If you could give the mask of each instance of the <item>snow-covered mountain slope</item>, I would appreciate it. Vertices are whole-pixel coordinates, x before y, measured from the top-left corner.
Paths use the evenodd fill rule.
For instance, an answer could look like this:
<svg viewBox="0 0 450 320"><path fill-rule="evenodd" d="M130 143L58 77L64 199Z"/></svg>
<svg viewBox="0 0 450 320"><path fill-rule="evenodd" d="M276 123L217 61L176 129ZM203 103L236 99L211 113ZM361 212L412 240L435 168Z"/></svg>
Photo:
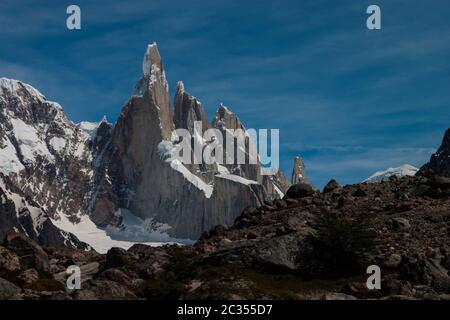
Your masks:
<svg viewBox="0 0 450 320"><path fill-rule="evenodd" d="M17 217L9 216L10 223L4 223L2 227L5 237L8 232L23 232L43 245L88 247L78 240L75 234L92 244L94 248L102 252L114 246L129 247L136 242L124 241L117 242L92 223L86 213L93 190L96 162L100 161L102 152L110 137L112 125L104 118L99 122L82 122L76 125L66 117L60 104L45 100L45 96L29 85L16 80L0 78L0 174L6 175L2 185L5 199L13 200ZM20 195L7 190L21 190ZM32 199L33 205L29 204L26 199Z"/></svg>
<svg viewBox="0 0 450 320"><path fill-rule="evenodd" d="M48 215L37 204L27 197L19 190L12 187L7 177L0 173L0 243L3 243L8 234L15 233L23 233L43 246L68 247L89 250L89 245L80 241L77 237L70 233L57 228L52 222Z"/></svg>
<svg viewBox="0 0 450 320"><path fill-rule="evenodd" d="M12 184L28 195L32 195L35 202L48 212L51 217L63 213L70 216L78 214L84 211L86 200L93 175L91 164L93 159L90 136L82 129L67 118L59 104L47 100L40 92L28 85L16 80L1 78L0 83L0 171L11 178Z"/></svg>
<svg viewBox="0 0 450 320"><path fill-rule="evenodd" d="M364 182L379 182L388 180L390 176L395 176L399 177L406 176L414 176L417 172L419 169L415 167L408 164L401 165L403 166L392 168L387 168L389 169L383 171L379 171L370 176L369 178L363 181Z"/></svg>

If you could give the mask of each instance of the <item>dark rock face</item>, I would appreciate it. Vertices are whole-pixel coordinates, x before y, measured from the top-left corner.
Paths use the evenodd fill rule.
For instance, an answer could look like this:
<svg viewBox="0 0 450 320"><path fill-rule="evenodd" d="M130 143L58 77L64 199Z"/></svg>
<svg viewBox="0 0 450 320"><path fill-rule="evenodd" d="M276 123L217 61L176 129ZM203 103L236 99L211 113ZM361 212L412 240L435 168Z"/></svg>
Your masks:
<svg viewBox="0 0 450 320"><path fill-rule="evenodd" d="M0 243L2 243L6 240L8 235L19 233L25 235L31 239L44 246L69 247L83 249L90 249L88 245L82 242L74 235L61 230L54 226L47 214L32 200L28 200L26 196L11 183L7 177L4 177L0 172L0 181L3 185L0 184ZM12 190L6 188L6 185L10 185Z"/></svg>
<svg viewBox="0 0 450 320"><path fill-rule="evenodd" d="M121 248L112 248L107 252L106 261L107 262L107 266L111 268L121 267L125 265L128 259L127 260L127 255L128 255L127 251Z"/></svg>
<svg viewBox="0 0 450 320"><path fill-rule="evenodd" d="M8 271L14 271L19 270L21 269L21 265L18 256L11 251L6 248L2 247L0 247L0 269Z"/></svg>
<svg viewBox="0 0 450 320"><path fill-rule="evenodd" d="M434 175L446 177L450 177L450 161L448 160L450 156L450 129L448 129L444 135L442 143L437 152L432 155L428 163L421 167L417 175L434 176Z"/></svg>
<svg viewBox="0 0 450 320"><path fill-rule="evenodd" d="M39 206L44 206L49 216L54 217L61 213L71 216L84 210L90 182L91 169L90 165L92 158L89 135L66 117L61 107L56 103L47 100L42 94L32 87L19 81L0 78L0 147L5 160L0 165L0 172L10 177L10 182L25 194L30 195Z"/></svg>
<svg viewBox="0 0 450 320"><path fill-rule="evenodd" d="M19 257L21 264L25 265L40 271L49 271L49 260L48 256L42 248L35 242L25 235L21 234L14 234L7 237L6 242L6 247L13 252Z"/></svg>
<svg viewBox="0 0 450 320"><path fill-rule="evenodd" d="M291 186L288 190L285 196L285 198L301 198L305 197L310 196L314 194L314 190L311 186L311 185L303 183L299 183Z"/></svg>
<svg viewBox="0 0 450 320"><path fill-rule="evenodd" d="M341 188L340 184L334 179L331 179L324 188L323 191L323 193L326 193L331 192L340 188Z"/></svg>
<svg viewBox="0 0 450 320"><path fill-rule="evenodd" d="M95 133L95 135L92 140L92 148L94 156L94 166L97 165L96 162L97 160L101 159L101 153L105 148L109 142L110 141L113 127L114 126L105 119L107 118L103 118L101 122L99 123Z"/></svg>
<svg viewBox="0 0 450 320"><path fill-rule="evenodd" d="M86 250L90 250L91 248L89 245L81 241L74 235L68 232L63 231L59 229L48 219L43 222L41 230L36 240L41 246L71 247Z"/></svg>
<svg viewBox="0 0 450 320"><path fill-rule="evenodd" d="M175 128L183 128L187 130L192 133L194 132L194 122L199 120L202 124L202 133L207 130L210 126L208 120L201 104L197 99L185 91L184 84L180 81L177 85L174 107L174 122Z"/></svg>
<svg viewBox="0 0 450 320"><path fill-rule="evenodd" d="M0 244L5 240L7 235L15 229L20 227L16 214L16 210L14 202L8 198L4 190L0 187L0 200L1 198L0 207Z"/></svg>
<svg viewBox="0 0 450 320"><path fill-rule="evenodd" d="M0 300L6 300L10 299L20 292L22 290L21 289L12 283L2 278L0 278Z"/></svg>

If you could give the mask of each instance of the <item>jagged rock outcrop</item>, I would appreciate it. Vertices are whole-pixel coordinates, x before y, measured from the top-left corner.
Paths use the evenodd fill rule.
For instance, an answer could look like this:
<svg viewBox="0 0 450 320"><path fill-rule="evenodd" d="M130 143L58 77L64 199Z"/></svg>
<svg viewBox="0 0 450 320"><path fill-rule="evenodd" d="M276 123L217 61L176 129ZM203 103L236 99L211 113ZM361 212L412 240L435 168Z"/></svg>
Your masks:
<svg viewBox="0 0 450 320"><path fill-rule="evenodd" d="M59 220L62 216L73 222L77 222L88 206L93 182L93 161L100 151L102 142L96 138L98 124L87 123L75 124L67 118L59 104L49 101L38 91L29 85L16 80L0 78L0 186L4 197L1 232L3 239L10 232L22 232L42 245L78 247L88 249L87 245L78 240L74 235L59 229L52 223L51 219ZM106 126L105 119L100 123Z"/></svg>
<svg viewBox="0 0 450 320"><path fill-rule="evenodd" d="M437 175L446 177L450 177L450 162L447 160L450 159L450 128L445 133L440 147L438 149L431 157L429 162L420 168L417 174L420 175Z"/></svg>
<svg viewBox="0 0 450 320"><path fill-rule="evenodd" d="M327 193L332 192L342 187L340 185L335 179L331 179L325 186L323 189L323 193Z"/></svg>
<svg viewBox="0 0 450 320"><path fill-rule="evenodd" d="M306 169L304 164L303 161L299 155L295 157L294 161L294 165L292 173L291 182L293 184L304 183L308 184L310 183L308 178L306 174Z"/></svg>
<svg viewBox="0 0 450 320"><path fill-rule="evenodd" d="M262 175L262 184L264 188L266 195L266 201L268 202L272 201L276 199L282 199L287 191L291 185L288 180L285 176L281 171L277 171L275 175Z"/></svg>
<svg viewBox="0 0 450 320"><path fill-rule="evenodd" d="M224 105L220 105L213 120L209 123L201 103L186 91L182 82L178 82L173 113L162 60L155 43L147 47L143 63L143 75L136 85L128 102L123 109L115 125L109 124L105 117L99 123L83 122L75 124L65 116L61 106L48 100L34 88L19 81L1 78L0 85L0 171L7 176L8 188L21 190L21 197L29 197L46 218L39 235L28 232L29 236L41 243L61 243L60 239L54 234L52 221L58 220L57 226L66 227L67 221L76 225L86 220L86 214L98 227L119 232L121 237L128 240L141 241L140 234L128 233L130 219L139 228L147 232L157 231L178 238L196 239L205 231L218 224L231 224L245 207L261 205L266 202L282 198L290 185L284 175L279 171L270 176L261 174L262 165L257 154L249 152L254 146L240 119ZM218 129L222 136L224 151L233 139L243 139L246 164L237 163L238 150L232 155L225 152L223 162L185 164L174 158L172 154L181 140L174 129L187 129L194 141L200 142L202 149L215 141L203 138L203 133L210 128ZM19 224L8 227L29 229L32 224L24 213ZM194 125L197 120L203 128L197 133ZM239 130L237 136L229 135L233 130Z"/></svg>
<svg viewBox="0 0 450 320"><path fill-rule="evenodd" d="M202 126L201 135L205 131L210 127L208 120L202 106L201 102L196 98L185 91L184 83L180 80L177 84L174 106L174 122L175 128L183 128L189 130L189 132L194 133L194 123L197 121L201 122Z"/></svg>
<svg viewBox="0 0 450 320"><path fill-rule="evenodd" d="M94 128L89 131L82 127L84 130L90 134L91 140L94 163L94 168L96 161L102 158L102 153L111 139L113 125L104 117L99 123L91 123L91 128Z"/></svg>
<svg viewBox="0 0 450 320"><path fill-rule="evenodd" d="M113 130L111 139L102 161L104 165L97 174L99 186L92 204L91 219L100 226L112 225L124 226L121 211L125 209L148 223L150 229L156 222L170 226L169 233L179 238L197 238L204 231L215 225L232 222L245 206L261 204L264 199L264 191L259 183L236 175L219 173L218 169L211 174L212 167L188 168L178 160L169 157L174 142L172 133L176 127L192 130L193 121L202 121L208 127L201 104L193 97L186 93L183 85L179 82L175 103L175 122L173 121L163 64L155 43L148 47L144 60L144 74L128 103L123 110ZM209 173L209 180L203 173Z"/></svg>
<svg viewBox="0 0 450 320"><path fill-rule="evenodd" d="M291 199L307 197L313 195L315 191L311 186L310 184L304 183L299 183L291 186L286 193L284 198L287 199Z"/></svg>
<svg viewBox="0 0 450 320"><path fill-rule="evenodd" d="M186 92L183 82L179 81L177 85L174 104L174 124L176 129L187 129L191 136L190 144L199 143L203 145L207 143L203 138L205 131L209 129L210 126L202 105L195 97ZM214 178L214 174L218 172L217 164L205 164L204 161L195 162L195 157L199 158L193 147L190 156L192 160L190 164L184 164L192 173L198 175L207 183L211 183Z"/></svg>
<svg viewBox="0 0 450 320"><path fill-rule="evenodd" d="M223 154L223 165L230 173L238 175L254 181L261 182L261 167L256 153L250 152L250 145L253 144L253 150L256 150L254 143L245 133L245 128L236 114L230 111L228 107L220 104L212 122L212 127L221 131L223 138L224 151ZM241 140L241 144L245 145L245 151L236 147L232 151L234 154L227 153L227 148L228 144L236 144ZM246 159L249 158L248 162L244 164L239 164L243 161L238 161L239 153L241 150L244 154Z"/></svg>
<svg viewBox="0 0 450 320"><path fill-rule="evenodd" d="M221 103L212 122L212 127L217 129L222 132L224 147L224 154L223 165L229 172L260 183L264 187L266 201L271 201L277 198L282 198L290 185L287 179L282 172L278 170L274 175L270 175L262 174L263 167L257 154L250 151L257 149L256 142L252 140L250 136L245 133L246 129L239 117L228 108ZM235 143L240 140L244 142L245 150L242 150L248 160L245 164L239 164L238 157L239 150L236 148L233 155L226 153L227 145L231 140Z"/></svg>
<svg viewBox="0 0 450 320"><path fill-rule="evenodd" d="M209 128L214 128L220 130L222 134L224 153L222 163L210 166L200 165L186 165L194 173L201 174L207 181L211 181L211 172L216 173L230 173L252 181L256 181L263 186L265 194L265 200L271 201L275 198L281 198L289 187L289 183L281 171L277 171L275 175L261 175L261 165L257 156L253 155L254 163L250 163L249 158L250 157L249 146L252 142L244 132L246 129L239 118L227 107L221 104L219 106L211 124L209 126L205 113L201 104L197 99L185 91L184 84L180 81L177 86L177 92L175 98L175 114L174 119L176 128L182 128L186 129L193 135L195 134L194 129L194 122L197 121L201 122L201 135ZM238 164L238 150L236 149L234 155L228 155L226 150L228 141L233 139L236 144L238 138L243 139L245 146L245 158L247 162L243 164ZM243 130L234 135L230 131ZM226 163L228 158L231 163Z"/></svg>
<svg viewBox="0 0 450 320"><path fill-rule="evenodd" d="M0 300L7 300L13 297L17 294L21 292L21 289L12 283L2 278L0 278Z"/></svg>
<svg viewBox="0 0 450 320"><path fill-rule="evenodd" d="M0 78L0 172L9 176L12 183L26 194L32 196L34 201L45 209L50 216L54 217L62 213L67 215L76 220L76 215L84 212L92 174L91 162L92 156L90 145L91 141L89 135L65 116L61 106L54 102L48 101L42 94L32 87L19 81Z"/></svg>

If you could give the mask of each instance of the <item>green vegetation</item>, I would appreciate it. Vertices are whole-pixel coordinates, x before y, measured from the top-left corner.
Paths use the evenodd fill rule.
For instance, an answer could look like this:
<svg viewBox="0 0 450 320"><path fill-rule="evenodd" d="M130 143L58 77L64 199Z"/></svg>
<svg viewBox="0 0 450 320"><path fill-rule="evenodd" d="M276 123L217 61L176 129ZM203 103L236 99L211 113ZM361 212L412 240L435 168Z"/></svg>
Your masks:
<svg viewBox="0 0 450 320"><path fill-rule="evenodd" d="M329 213L324 213L319 217L316 250L316 258L322 266L321 274L327 277L340 277L353 275L361 272L363 269L364 258L375 247L375 235L369 230L367 218L360 217L355 219L350 219Z"/></svg>

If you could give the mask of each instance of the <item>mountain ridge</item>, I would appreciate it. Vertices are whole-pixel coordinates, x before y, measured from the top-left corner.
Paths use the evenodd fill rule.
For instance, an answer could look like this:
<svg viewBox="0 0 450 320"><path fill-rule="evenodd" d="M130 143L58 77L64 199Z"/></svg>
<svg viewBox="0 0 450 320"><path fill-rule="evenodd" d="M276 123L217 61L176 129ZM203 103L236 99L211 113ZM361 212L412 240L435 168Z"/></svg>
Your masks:
<svg viewBox="0 0 450 320"><path fill-rule="evenodd" d="M75 123L68 118L59 104L47 100L43 94L29 85L17 80L0 78L0 131L2 135L0 139L0 171L9 176L12 185L23 190L24 194L31 197L55 223L63 217L76 225L87 215L98 227L110 230L112 234L127 238L133 238L133 227L123 223L128 220L121 213L128 212L140 219L150 234L159 230L162 225L171 238L195 239L214 225L231 223L245 207L261 205L283 196L290 184L280 171L272 176L261 175L259 162L255 165L202 164L198 165L187 165L160 158L161 143L172 144L174 129L185 129L194 134L193 123L198 120L203 124L203 130L214 128L220 130L225 137L229 129L246 129L237 116L221 103L211 122L207 118L200 101L186 91L183 81L178 82L172 110L164 67L157 45L153 43L148 46L143 59L143 73L115 124L109 123L105 117L98 122L86 122Z"/></svg>

